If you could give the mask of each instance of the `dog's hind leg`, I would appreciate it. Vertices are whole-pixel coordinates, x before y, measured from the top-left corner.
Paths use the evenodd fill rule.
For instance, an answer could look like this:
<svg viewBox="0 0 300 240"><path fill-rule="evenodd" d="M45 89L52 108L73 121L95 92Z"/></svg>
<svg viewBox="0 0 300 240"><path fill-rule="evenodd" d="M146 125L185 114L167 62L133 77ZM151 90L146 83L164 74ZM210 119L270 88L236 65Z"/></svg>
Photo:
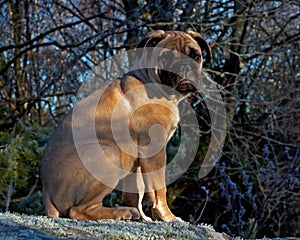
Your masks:
<svg viewBox="0 0 300 240"><path fill-rule="evenodd" d="M102 192L94 192L90 194L86 194L82 200L76 205L71 207L69 211L69 218L82 219L92 220L107 219L115 219L120 220L131 219L135 220L140 219L140 214L137 208L131 207L113 207L115 208L103 207L102 202L103 198L113 190L109 187L104 188L104 185L99 182L94 186L94 189L98 189L102 188Z"/></svg>
<svg viewBox="0 0 300 240"><path fill-rule="evenodd" d="M145 188L142 175L141 172L141 167L138 167L133 173L125 177L124 182L123 190L122 203L126 206L135 207L138 209L141 216L142 220L147 221L152 221L151 217L146 216L142 208L142 202L144 194Z"/></svg>
<svg viewBox="0 0 300 240"><path fill-rule="evenodd" d="M103 207L102 205L98 204L93 204L89 206L87 206L81 205L73 207L70 210L69 215L71 218L80 219L78 220L86 219L90 220L109 219L124 220L131 219L136 220L140 219L140 215L137 209L132 207L119 207L113 208Z"/></svg>
<svg viewBox="0 0 300 240"><path fill-rule="evenodd" d="M59 212L50 199L48 195L49 194L44 194L43 201L45 208L45 212L48 217L59 217Z"/></svg>

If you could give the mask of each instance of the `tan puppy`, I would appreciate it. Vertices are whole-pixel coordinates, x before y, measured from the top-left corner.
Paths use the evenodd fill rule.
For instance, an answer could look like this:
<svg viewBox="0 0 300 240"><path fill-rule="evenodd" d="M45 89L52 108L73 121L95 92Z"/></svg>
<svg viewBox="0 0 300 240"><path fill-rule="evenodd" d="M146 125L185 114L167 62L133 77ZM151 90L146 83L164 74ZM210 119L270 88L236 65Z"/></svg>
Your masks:
<svg viewBox="0 0 300 240"><path fill-rule="evenodd" d="M69 113L58 127L49 142L41 163L41 178L43 186L43 199L47 215L51 217L68 217L80 219L138 219L151 220L143 213L141 202L145 191L147 192L152 208L153 217L165 221L170 221L178 219L170 212L166 199L165 173L166 157L166 144L176 129L179 119L178 102L190 93L196 91L202 64L202 50L206 50L208 58L211 54L209 46L199 33L172 31L165 32L158 30L150 33L137 47L144 49L139 55L139 60L135 70L114 81L102 92L96 92L80 102L74 110ZM128 207L107 208L102 205L103 198L111 192L122 178L124 179L123 203ZM124 139L122 125L126 122L131 141ZM193 61L187 61L177 52L193 58ZM149 47L160 50L147 51ZM159 48L175 50L173 51L163 51ZM188 76L192 76L193 81L188 80ZM98 152L101 145L102 155ZM95 139L91 132L95 131ZM149 62L150 68L145 68ZM111 119L118 119L119 123ZM161 128L152 128L157 125Z"/></svg>

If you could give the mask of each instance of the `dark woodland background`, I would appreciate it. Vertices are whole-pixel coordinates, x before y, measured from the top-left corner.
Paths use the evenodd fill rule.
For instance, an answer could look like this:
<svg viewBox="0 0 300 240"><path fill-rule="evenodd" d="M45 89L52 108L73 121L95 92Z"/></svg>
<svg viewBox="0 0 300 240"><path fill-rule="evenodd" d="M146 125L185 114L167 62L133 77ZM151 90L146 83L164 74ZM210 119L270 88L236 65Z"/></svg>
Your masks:
<svg viewBox="0 0 300 240"><path fill-rule="evenodd" d="M200 124L201 144L196 158L188 171L168 188L168 200L173 212L191 223L207 222L219 230L234 236L253 237L300 236L300 64L299 60L300 34L300 1L217 0L213 1L177 0L84 0L0 0L0 211L14 211L31 214L44 214L41 202L41 185L39 179L39 163L44 148L50 135L61 119L74 105L77 91L85 78L105 59L121 51L131 49L151 30L193 30L202 34L212 47L213 60L203 66L219 87L226 105L228 120L227 136L221 160L205 179L198 179L199 165L205 156L210 136L210 118L204 102L192 97L190 101L197 112ZM168 149L169 157L175 154L180 138L177 134L171 139ZM120 193L115 192L107 197L107 206L120 202ZM188 144L195 144L191 137Z"/></svg>

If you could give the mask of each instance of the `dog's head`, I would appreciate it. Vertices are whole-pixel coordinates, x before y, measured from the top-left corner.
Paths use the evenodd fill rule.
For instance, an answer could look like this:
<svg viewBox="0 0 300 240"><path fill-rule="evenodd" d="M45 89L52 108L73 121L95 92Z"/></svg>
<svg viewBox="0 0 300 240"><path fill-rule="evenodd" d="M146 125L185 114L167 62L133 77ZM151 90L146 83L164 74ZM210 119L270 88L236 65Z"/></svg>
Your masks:
<svg viewBox="0 0 300 240"><path fill-rule="evenodd" d="M201 70L203 62L203 51L206 51L206 60L211 60L211 51L210 47L200 34L192 31L187 33L178 31L166 31L158 30L149 33L146 38L139 43L137 47L145 49L147 48L160 49L154 54L157 67L156 72L161 83L174 89L183 95L186 95L197 90L198 86L199 86Z"/></svg>

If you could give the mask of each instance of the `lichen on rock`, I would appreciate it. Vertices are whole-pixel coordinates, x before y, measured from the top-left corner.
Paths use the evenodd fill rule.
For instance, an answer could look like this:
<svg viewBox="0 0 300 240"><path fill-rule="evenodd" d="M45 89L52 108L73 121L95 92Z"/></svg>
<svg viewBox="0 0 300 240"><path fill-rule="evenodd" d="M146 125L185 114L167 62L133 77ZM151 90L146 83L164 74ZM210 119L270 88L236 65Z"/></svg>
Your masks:
<svg viewBox="0 0 300 240"><path fill-rule="evenodd" d="M0 213L0 239L86 239L158 239L175 239L224 240L230 240L232 238L225 234L216 232L213 227L205 224L195 225L185 222L165 222L155 221L151 222L125 221L107 220L91 221L62 218L49 218L45 216L33 216L21 214L4 213Z"/></svg>

